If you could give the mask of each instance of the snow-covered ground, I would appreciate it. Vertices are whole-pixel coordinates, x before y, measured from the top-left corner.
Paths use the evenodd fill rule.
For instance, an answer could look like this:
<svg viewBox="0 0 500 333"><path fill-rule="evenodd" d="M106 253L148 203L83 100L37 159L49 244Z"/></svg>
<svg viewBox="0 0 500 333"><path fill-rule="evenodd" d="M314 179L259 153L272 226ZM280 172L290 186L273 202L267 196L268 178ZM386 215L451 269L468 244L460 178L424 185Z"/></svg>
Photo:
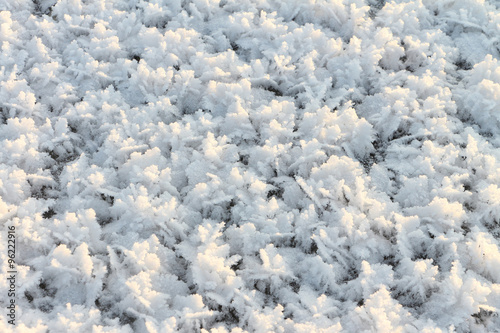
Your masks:
<svg viewBox="0 0 500 333"><path fill-rule="evenodd" d="M158 332L500 332L500 4L494 0L289 0L0 0L0 258L1 332ZM16 227L16 327L8 323L8 228Z"/></svg>

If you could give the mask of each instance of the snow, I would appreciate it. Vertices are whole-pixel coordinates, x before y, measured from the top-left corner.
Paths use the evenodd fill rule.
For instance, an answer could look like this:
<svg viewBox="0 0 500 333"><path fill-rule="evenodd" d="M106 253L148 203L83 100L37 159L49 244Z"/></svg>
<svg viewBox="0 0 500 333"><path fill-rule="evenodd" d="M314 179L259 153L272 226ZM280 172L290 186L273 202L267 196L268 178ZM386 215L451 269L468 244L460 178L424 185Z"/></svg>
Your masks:
<svg viewBox="0 0 500 333"><path fill-rule="evenodd" d="M8 226L16 227L16 327L9 324L7 316L0 316L1 332L342 332L498 332L500 304L500 8L494 0L313 0L309 1L247 0L124 0L0 0L0 260L7 263ZM7 296L9 271L6 264L0 269L0 295ZM10 299L1 296L0 304L5 310Z"/></svg>

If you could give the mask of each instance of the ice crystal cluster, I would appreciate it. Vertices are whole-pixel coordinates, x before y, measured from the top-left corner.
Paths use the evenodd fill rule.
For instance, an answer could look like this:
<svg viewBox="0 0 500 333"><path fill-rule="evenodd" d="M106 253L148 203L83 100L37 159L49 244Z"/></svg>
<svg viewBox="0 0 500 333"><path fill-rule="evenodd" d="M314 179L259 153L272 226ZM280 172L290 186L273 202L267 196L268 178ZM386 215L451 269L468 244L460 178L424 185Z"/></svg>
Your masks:
<svg viewBox="0 0 500 333"><path fill-rule="evenodd" d="M1 332L146 332L151 333L184 332L499 332L500 299L500 5L492 0L37 0L0 0L0 258ZM7 323L7 229L11 224L17 228L17 326Z"/></svg>

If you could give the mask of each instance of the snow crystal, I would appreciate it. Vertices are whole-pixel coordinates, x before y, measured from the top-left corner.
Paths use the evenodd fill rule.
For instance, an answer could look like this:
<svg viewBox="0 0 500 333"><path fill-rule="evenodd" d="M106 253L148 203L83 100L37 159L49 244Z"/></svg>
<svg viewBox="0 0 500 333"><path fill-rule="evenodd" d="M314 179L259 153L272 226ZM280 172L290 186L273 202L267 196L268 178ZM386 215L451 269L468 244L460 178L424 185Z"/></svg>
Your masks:
<svg viewBox="0 0 500 333"><path fill-rule="evenodd" d="M17 327L1 315L0 332L43 332L325 332L388 331L407 332L497 332L500 307L500 8L492 0L329 0L303 1L253 0L129 1L71 0L0 0L0 250L1 262L8 262L8 226L16 226ZM0 293L7 296L9 271L5 264L0 273ZM1 297L1 306L6 307L9 298Z"/></svg>

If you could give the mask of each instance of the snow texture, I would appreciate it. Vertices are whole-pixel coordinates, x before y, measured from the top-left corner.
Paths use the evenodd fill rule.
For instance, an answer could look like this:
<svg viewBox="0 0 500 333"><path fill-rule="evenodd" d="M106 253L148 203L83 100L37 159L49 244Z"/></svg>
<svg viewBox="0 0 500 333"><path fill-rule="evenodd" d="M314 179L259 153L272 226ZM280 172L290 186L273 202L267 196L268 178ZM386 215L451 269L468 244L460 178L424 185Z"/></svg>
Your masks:
<svg viewBox="0 0 500 333"><path fill-rule="evenodd" d="M7 262L7 225L16 226L18 277L18 325L9 325L5 314L0 317L0 332L152 332L500 332L500 5L494 0L289 0L0 0L0 260ZM0 273L0 306L7 307L8 269L3 264Z"/></svg>

